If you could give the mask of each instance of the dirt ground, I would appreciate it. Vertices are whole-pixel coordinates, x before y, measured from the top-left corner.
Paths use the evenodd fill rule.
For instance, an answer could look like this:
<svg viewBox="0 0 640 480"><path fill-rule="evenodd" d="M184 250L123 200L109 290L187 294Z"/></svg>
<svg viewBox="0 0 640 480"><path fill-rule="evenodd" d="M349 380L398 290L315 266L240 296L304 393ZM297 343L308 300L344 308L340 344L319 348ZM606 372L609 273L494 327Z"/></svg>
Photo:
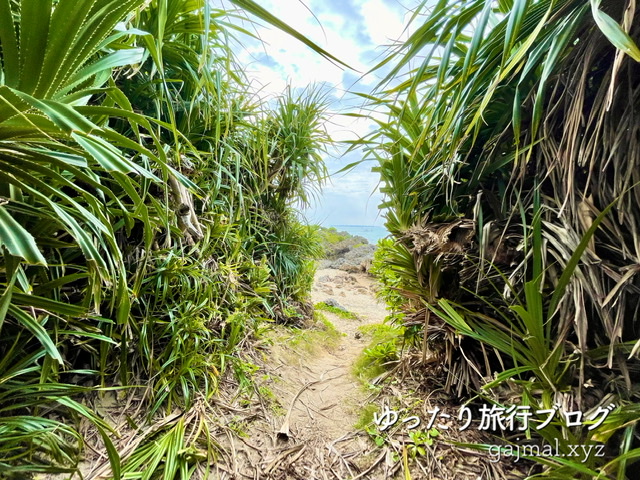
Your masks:
<svg viewBox="0 0 640 480"><path fill-rule="evenodd" d="M314 349L312 353L305 355L295 354L291 356L286 344L278 346L280 361L277 372L282 381L282 391L286 405L291 405L293 394L300 393L292 408L290 423L293 437L328 441L338 439L353 433L353 425L358 419L358 408L367 399L361 383L352 375L352 366L366 345L366 340L358 334L358 326L382 322L386 314L384 306L376 302L372 295L373 283L367 276L350 274L337 270L320 270L311 296L314 304L333 299L348 311L358 315L358 319L346 319L330 312L322 312L343 336L339 344L334 347Z"/></svg>
<svg viewBox="0 0 640 480"><path fill-rule="evenodd" d="M366 274L353 274L331 268L317 271L311 299L314 304L329 302L355 314L357 318L348 318L323 310L327 323L300 329L278 326L267 335L265 345L252 345L247 363L256 367L251 381L242 386L232 372L220 387L220 394L208 402L200 402L187 413L174 412L141 432L127 427L129 419L142 415L134 407L134 396L126 406L116 400L115 393L95 399L94 408L122 433L115 448L127 457L146 435L181 420L187 426L185 442L197 435L203 418L211 426L210 435L219 452L213 463L198 465L192 478L212 480L382 480L391 479L414 480L499 480L524 478L515 466L504 462L492 463L486 453L474 451L459 444L492 442L471 429L460 433L453 427L429 444L421 444L422 450L417 456L415 440L400 423L379 436L371 423L368 433L356 427L365 409L373 407L378 413L391 406L405 418L412 415L424 416L433 408L454 411L457 407L438 384L437 365L420 365L411 354L402 356L387 380L370 389L354 375L354 365L371 340L360 327L382 323L387 315L386 307L375 298L375 281ZM96 431L87 425L85 439L90 452L80 466L84 479L94 480L109 478L110 467ZM42 475L37 480L61 480L65 475ZM141 398L136 404L144 405Z"/></svg>
<svg viewBox="0 0 640 480"><path fill-rule="evenodd" d="M360 326L382 323L387 315L386 307L375 298L375 281L366 274L350 274L340 270L324 269L317 272L312 293L312 303L334 301L348 311L357 315L358 319L349 319L327 312L322 312L341 334L336 344L322 342L307 348L285 336L276 339L269 349L263 367L268 374L266 383L276 397L274 403L283 406L280 412L267 412L250 424L245 438L234 443L233 468L220 473L221 480L247 478L271 480L381 480L392 479L415 480L495 480L524 478L519 469L505 462L492 463L486 453L455 445L452 442L468 443L492 441L474 431L458 432L452 424L451 429L431 445L422 445L425 452L414 459L408 454L415 443L401 427L396 427L381 446L376 445L368 433L354 427L366 405L374 404L382 411L384 405L404 406L403 411L423 416L429 409L439 408L445 411L457 408L448 396L430 385L428 372L406 374L406 370L416 370L409 355L394 373L394 380L370 393L353 374L353 365L371 340L359 333Z"/></svg>
<svg viewBox="0 0 640 480"><path fill-rule="evenodd" d="M247 399L247 392L241 388L231 374L227 384L221 385L220 395L184 420L186 424L197 424L197 418L209 417L214 428L211 433L220 450L219 457L208 473L196 472L194 477L221 480L255 479L260 480L293 479L317 480L334 479L390 479L383 471L377 474L372 471L382 463L375 446L364 433L358 432L354 425L369 394L352 373L353 364L369 342L357 331L360 326L382 322L386 315L385 307L374 298L374 280L366 274L350 274L340 270L324 269L317 272L311 298L314 304L332 299L347 311L356 314L358 318L345 318L327 311L321 312L335 328L328 332L277 326L267 347L256 347L247 361L260 367L251 380L256 393ZM96 400L94 407L122 434L115 448L129 455L142 438L140 432L127 428L127 414L136 418L135 406L122 406L112 392ZM96 432L88 424L86 434L88 454L80 466L83 479L102 480L110 477L110 467ZM148 427L149 431L176 421L180 414L176 412ZM36 480L66 480L69 475L39 475Z"/></svg>
<svg viewBox="0 0 640 480"><path fill-rule="evenodd" d="M244 478L277 479L333 479L354 478L377 479L386 477L365 471L375 461L373 445L365 434L360 433L354 428L362 407L367 401L368 394L352 373L353 365L368 343L359 332L359 326L382 322L387 314L384 305L374 298L374 281L365 274L350 274L340 270L324 269L318 271L312 293L313 304L332 300L349 312L356 314L358 318L345 318L330 312L322 312L340 334L337 341L324 343L316 337L311 336L310 342L319 341L319 345L289 344L286 337L279 339L269 348L267 370L269 374L269 387L283 408L280 415L271 415L264 421L254 422L249 431L249 437L235 447L239 464L237 472Z"/></svg>

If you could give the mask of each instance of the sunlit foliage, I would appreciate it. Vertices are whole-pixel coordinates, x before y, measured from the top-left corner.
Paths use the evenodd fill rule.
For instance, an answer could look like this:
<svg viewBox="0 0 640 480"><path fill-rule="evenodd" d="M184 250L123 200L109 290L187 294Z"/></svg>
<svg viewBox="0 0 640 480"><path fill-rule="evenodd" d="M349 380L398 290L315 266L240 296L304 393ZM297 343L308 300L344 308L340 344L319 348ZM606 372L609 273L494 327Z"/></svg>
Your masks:
<svg viewBox="0 0 640 480"><path fill-rule="evenodd" d="M410 38L394 48L380 65L390 72L370 101L389 115L363 143L377 164L386 197L387 227L395 238L395 245L383 245L387 255L378 267L388 287L403 294L405 301L391 297L407 325L423 324L423 355L441 355L448 366L447 389L462 396L477 391L504 405L516 396L521 404L548 408L557 402L567 410L582 409L587 415L599 406L614 402L618 408L600 436L583 429L568 429L562 421L542 433L547 439L588 443L608 440L619 456L602 459L589 458L583 465L560 458L549 459L547 473L555 478L591 478L599 473L624 480L628 463L638 456L638 322L638 192L640 152L637 135L640 85L639 15L633 2L518 0L504 2L443 0L434 5L424 2L413 14Z"/></svg>
<svg viewBox="0 0 640 480"><path fill-rule="evenodd" d="M175 445L171 436L182 439L186 427L181 419L123 466L110 440L110 427L71 397L115 384L126 387L143 385L150 416L178 408L187 410L212 396L226 367L245 365L234 355L261 322L302 317L319 244L295 214L296 199L304 200L323 183L326 173L319 153L329 139L323 129L324 103L314 90L284 93L273 110L267 110L249 89L226 41L232 27L229 15L247 15L203 1L94 0L24 1L0 0L0 425L0 472L73 471L83 443L71 420L77 413L91 420L104 439L114 477L160 459L186 476L185 459L153 445ZM249 1L237 3L286 31L294 32Z"/></svg>

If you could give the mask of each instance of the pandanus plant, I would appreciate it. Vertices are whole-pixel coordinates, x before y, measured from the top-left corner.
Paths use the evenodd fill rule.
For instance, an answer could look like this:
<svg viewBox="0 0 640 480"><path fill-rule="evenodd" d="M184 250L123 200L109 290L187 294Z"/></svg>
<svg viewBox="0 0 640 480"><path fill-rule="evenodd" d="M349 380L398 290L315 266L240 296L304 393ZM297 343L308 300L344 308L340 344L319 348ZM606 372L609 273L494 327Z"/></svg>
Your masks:
<svg viewBox="0 0 640 480"><path fill-rule="evenodd" d="M72 397L115 383L127 388L145 383L144 397L151 413L194 406L212 395L224 365L233 364L239 372L244 364L234 354L258 320L274 314L274 270L246 233L271 228L246 213L255 203L242 179L248 163L234 147L234 140L262 134L254 120L259 116L226 41L230 17L251 13L299 38L325 56L330 55L252 1L233 1L242 11L214 7L210 2L181 0L0 0L0 471L19 476L29 472L74 472L82 440L71 419L79 414L92 420L104 440L113 477L147 467L140 457L159 465L156 475L178 470L185 478L194 473L186 465L191 460L175 450L153 450L154 446L178 445L170 439L180 434L184 422L168 418L162 441L146 436L130 462L123 465L111 440L110 427ZM290 263L307 265L306 253L293 252L286 258ZM207 431L202 410L194 409L189 415L196 415L200 433ZM300 297L305 295L304 286L291 289Z"/></svg>
<svg viewBox="0 0 640 480"><path fill-rule="evenodd" d="M369 102L388 111L388 121L378 120L378 129L362 143L378 164L386 196L387 226L397 240L388 266L400 280L395 288L407 293L407 313L414 324L416 315L432 316L423 334L445 340L451 386L456 383L458 394L514 380L535 386L536 395L522 394L522 402L560 403L585 410L615 400L621 407L614 426L601 439L615 432L625 439L619 457L609 465L590 463L590 473L556 459L551 462L565 475L612 475L625 479L626 461L636 458L637 393L638 367L637 279L638 165L640 161L637 130L640 86L639 14L633 2L518 0L502 2L442 0L431 6L424 2L413 12L411 34L378 65L389 73ZM432 232L445 230L461 220L474 224L474 234L455 253L436 248L454 241L453 233L440 243L433 241L426 248L419 243ZM419 267L432 264L430 276L446 276L447 282L432 282ZM393 258L404 258L414 256L414 267L395 264Z"/></svg>

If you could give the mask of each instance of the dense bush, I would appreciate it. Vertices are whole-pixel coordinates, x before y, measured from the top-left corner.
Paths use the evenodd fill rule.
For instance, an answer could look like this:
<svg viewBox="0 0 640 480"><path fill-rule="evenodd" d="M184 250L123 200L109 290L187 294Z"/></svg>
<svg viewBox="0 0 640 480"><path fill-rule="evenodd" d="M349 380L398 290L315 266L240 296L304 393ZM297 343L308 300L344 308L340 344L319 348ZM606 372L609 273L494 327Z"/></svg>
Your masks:
<svg viewBox="0 0 640 480"><path fill-rule="evenodd" d="M379 127L362 144L369 151L367 158L377 160L385 194L386 226L396 241L383 244L384 256L375 263L386 299L404 314L403 324L423 327L423 361L431 338L448 369L447 389L460 396L480 394L507 409L513 401L544 410L558 404L570 411L578 408L588 416L614 402L617 407L598 435L585 426L570 429L562 418L549 429L527 435L561 443L565 455L568 443L608 442L614 454L606 458L585 458L583 463L560 456L541 461L549 468L544 474L554 478L631 478L629 466L640 454L637 387L640 378L638 308L637 248L639 147L638 142L640 31L639 14L632 2L533 1L477 2L446 1L415 11L413 33L378 66L391 66L372 103L388 112L388 120L377 120ZM403 82L387 88L387 82L406 72Z"/></svg>
<svg viewBox="0 0 640 480"><path fill-rule="evenodd" d="M118 456L109 441L109 427L71 397L94 388L79 385L143 385L150 413L189 408L197 398L211 397L226 366L244 365L234 354L260 321L289 318L282 312L302 313L319 247L310 230L296 219L296 204L320 186L326 173L319 152L328 139L323 127L323 101L314 91L284 93L271 111L255 102L226 43L227 11L203 1L67 0L48 2L1 0L0 5L0 256L0 472L73 471L82 440L72 426L71 413L91 418L104 438L116 477L120 469ZM130 473L143 466L135 461L123 467ZM261 13L255 2L239 2L246 8ZM164 438L178 435L179 423ZM58 410L64 419L43 414ZM143 447L133 458L147 458Z"/></svg>

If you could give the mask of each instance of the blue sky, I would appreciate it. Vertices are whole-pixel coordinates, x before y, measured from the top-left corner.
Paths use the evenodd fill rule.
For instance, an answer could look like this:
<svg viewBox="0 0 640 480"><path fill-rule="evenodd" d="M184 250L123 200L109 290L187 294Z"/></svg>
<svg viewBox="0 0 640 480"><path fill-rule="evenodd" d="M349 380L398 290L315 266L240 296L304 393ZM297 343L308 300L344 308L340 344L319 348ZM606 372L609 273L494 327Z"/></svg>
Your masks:
<svg viewBox="0 0 640 480"><path fill-rule="evenodd" d="M330 102L331 118L326 127L334 140L348 140L373 130L373 122L355 119L340 114L348 111L357 112L362 101L350 91L369 92L379 79L376 75L360 76L383 58L385 46L402 37L407 9L398 0L259 0L259 4L282 20L303 33L317 44L358 71L349 71L333 65L290 36L271 27L252 26L264 44L243 37L243 49L239 49L239 60L246 68L247 75L265 95L278 95L289 84L294 88L303 88L312 83L320 83L327 92ZM325 186L321 195L304 214L312 222L327 225L351 224L356 225L383 225L384 221L378 208L381 198L378 188L378 176L371 172L372 163L363 163L348 173L333 176L331 182ZM338 148L324 158L331 173L362 158L362 153L356 150L342 157ZM404 1L410 7L416 2Z"/></svg>

